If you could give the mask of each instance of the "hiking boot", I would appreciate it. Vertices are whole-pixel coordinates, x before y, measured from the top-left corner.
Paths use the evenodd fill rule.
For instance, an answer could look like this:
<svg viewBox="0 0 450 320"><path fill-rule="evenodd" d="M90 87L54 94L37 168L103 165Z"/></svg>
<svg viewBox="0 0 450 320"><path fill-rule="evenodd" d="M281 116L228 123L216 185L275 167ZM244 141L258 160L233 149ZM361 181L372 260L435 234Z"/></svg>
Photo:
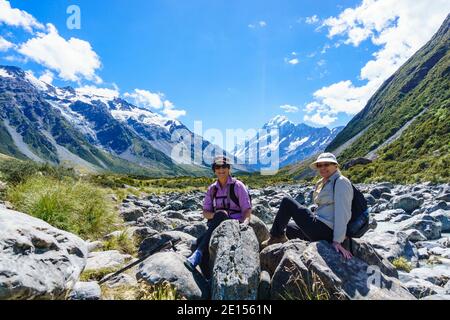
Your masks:
<svg viewBox="0 0 450 320"><path fill-rule="evenodd" d="M270 245L280 243L284 243L288 241L289 240L286 236L285 234L282 235L278 237L275 237L271 235L269 239L265 241L263 241L261 245L261 249L263 249Z"/></svg>

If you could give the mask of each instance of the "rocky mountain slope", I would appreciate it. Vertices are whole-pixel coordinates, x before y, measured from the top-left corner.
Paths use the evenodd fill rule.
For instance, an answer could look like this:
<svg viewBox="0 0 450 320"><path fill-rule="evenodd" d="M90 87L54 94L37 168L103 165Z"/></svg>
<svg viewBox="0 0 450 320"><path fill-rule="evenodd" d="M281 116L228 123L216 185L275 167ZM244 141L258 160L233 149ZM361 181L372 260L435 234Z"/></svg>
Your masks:
<svg viewBox="0 0 450 320"><path fill-rule="evenodd" d="M397 178L395 171L401 172L419 179L438 177L442 180L449 179L450 127L450 14L433 38L404 64L397 72L387 79L370 100L362 111L356 115L328 146L326 151L337 153L342 163L354 158L365 157L375 161L364 175L373 175L382 178Z"/></svg>

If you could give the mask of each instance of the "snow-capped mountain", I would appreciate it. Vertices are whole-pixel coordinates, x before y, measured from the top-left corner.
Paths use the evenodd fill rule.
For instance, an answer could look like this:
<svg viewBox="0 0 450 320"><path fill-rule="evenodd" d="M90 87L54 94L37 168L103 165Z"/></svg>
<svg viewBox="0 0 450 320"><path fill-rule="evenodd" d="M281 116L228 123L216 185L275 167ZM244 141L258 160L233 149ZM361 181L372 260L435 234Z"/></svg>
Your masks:
<svg viewBox="0 0 450 320"><path fill-rule="evenodd" d="M259 152L265 152L269 149L273 151L278 151L280 167L282 167L303 160L316 153L323 151L344 127L337 127L330 130L326 127L320 128L315 128L302 123L298 124L294 124L285 116L278 115L272 119L262 127L262 135L259 134L244 145L241 145L236 148L234 153L237 158L245 160L249 158L250 150L259 150ZM278 138L271 141L266 137L273 130L278 130ZM261 166L255 165L256 169Z"/></svg>
<svg viewBox="0 0 450 320"><path fill-rule="evenodd" d="M177 157L172 157L172 150L176 145L179 149L181 142L187 150L194 150L194 142L201 146L199 153L208 147L213 148L220 152L219 148L193 134L179 121L165 118L149 110L137 107L118 97L113 95L68 87L58 88L36 79L30 72L26 72L16 67L0 66L0 135L1 141L0 152L17 157L56 163L68 162L95 170L113 170L111 171L162 174L185 174L207 172L203 162L188 165Z"/></svg>

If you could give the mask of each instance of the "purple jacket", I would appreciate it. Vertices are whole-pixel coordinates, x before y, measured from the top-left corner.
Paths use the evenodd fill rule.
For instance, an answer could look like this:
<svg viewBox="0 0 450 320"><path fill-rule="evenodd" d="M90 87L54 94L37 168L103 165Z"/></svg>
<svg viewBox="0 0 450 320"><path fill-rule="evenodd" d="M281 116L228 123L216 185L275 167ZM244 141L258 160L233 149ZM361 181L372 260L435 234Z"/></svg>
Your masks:
<svg viewBox="0 0 450 320"><path fill-rule="evenodd" d="M233 219L240 220L240 221L244 220L244 213L249 209L251 209L251 203L250 198L248 194L247 189L244 184L240 181L229 176L227 184L223 189L218 181L209 186L204 201L203 210L213 212L214 208L212 199L213 191L217 187L216 200L216 211L227 207L227 195L230 184L235 183L235 193L239 201L239 205L230 200L229 210L236 211L238 212L234 213L234 212L229 216Z"/></svg>

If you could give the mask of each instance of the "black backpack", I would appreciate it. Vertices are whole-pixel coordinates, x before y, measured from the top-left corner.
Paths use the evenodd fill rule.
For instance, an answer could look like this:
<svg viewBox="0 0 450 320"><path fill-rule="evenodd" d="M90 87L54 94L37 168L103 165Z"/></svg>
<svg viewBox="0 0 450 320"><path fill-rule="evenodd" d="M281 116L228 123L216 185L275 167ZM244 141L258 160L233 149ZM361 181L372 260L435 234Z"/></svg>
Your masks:
<svg viewBox="0 0 450 320"><path fill-rule="evenodd" d="M353 192L352 206L351 208L352 216L347 226L347 237L352 238L360 238L369 230L370 224L369 210L368 209L367 201L361 191L359 190L352 184ZM333 194L334 192L337 179L335 179L333 187Z"/></svg>
<svg viewBox="0 0 450 320"><path fill-rule="evenodd" d="M238 198L235 192L235 185L236 181L235 181L231 184L230 185L229 190L229 194L230 200L240 207L239 199ZM223 197L216 197L218 189L215 185L214 188L212 191L212 200L214 208L213 207L214 212L216 209L214 205L214 200L218 198L225 198ZM252 198L248 188L246 188L250 201L250 205L252 205ZM226 208L227 211L235 211L228 208Z"/></svg>

